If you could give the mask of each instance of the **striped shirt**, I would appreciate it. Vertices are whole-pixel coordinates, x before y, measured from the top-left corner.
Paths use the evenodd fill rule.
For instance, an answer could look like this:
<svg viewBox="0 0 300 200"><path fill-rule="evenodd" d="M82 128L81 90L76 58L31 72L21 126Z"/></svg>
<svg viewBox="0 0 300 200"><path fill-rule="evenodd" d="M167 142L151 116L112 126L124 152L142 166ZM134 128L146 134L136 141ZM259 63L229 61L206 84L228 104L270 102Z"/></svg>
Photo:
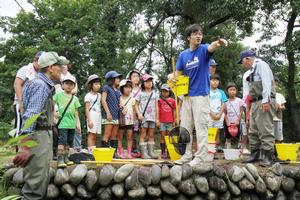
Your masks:
<svg viewBox="0 0 300 200"><path fill-rule="evenodd" d="M23 122L22 127L24 127L24 123L31 117L34 115L42 112L48 100L52 97L55 90L54 88L54 84L46 75L42 73L38 73L36 78L30 81L24 86L22 100L23 98L23 105L24 111L22 115L22 118ZM36 125L35 121L28 130L22 130L22 133L29 133L35 130Z"/></svg>
<svg viewBox="0 0 300 200"><path fill-rule="evenodd" d="M117 120L119 119L120 105L119 107L120 102L120 98L121 94L120 94L119 90L114 90L113 87L106 85L102 88L102 92L108 93L107 94L107 96L106 101L113 120ZM103 118L106 119L107 119L107 116L105 110L104 113Z"/></svg>

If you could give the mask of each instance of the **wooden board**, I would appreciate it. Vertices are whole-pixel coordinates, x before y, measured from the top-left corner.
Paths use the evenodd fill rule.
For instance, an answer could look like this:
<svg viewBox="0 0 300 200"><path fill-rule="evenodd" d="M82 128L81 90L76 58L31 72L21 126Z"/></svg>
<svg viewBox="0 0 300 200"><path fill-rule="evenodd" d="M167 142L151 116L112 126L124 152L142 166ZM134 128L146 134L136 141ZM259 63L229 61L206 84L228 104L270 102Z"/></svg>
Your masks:
<svg viewBox="0 0 300 200"><path fill-rule="evenodd" d="M86 164L130 164L128 163L139 165L146 165L163 164L167 164L169 165L174 164L170 161L163 160L149 159L114 159L111 161L81 161L81 163Z"/></svg>

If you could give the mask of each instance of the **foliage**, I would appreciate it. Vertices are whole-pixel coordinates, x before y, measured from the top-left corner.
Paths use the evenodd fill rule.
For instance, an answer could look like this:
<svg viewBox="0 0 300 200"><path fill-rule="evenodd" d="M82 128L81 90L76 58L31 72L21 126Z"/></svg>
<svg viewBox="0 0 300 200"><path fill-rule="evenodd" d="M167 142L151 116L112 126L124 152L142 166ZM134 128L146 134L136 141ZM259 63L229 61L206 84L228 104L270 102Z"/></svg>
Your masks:
<svg viewBox="0 0 300 200"><path fill-rule="evenodd" d="M253 25L254 18L257 14L259 19L264 19L261 13L266 17L275 12L290 10L291 6L297 9L298 1L277 0L272 1L262 0L257 1L251 0L213 0L209 1L179 0L170 1L166 0L114 0L110 1L96 0L35 0L29 1L34 7L33 13L21 11L16 18L4 17L0 18L0 27L12 34L11 38L0 44L0 57L6 56L5 62L0 64L0 88L5 94L0 96L0 118L9 123L13 116L12 112L7 112L12 104L13 94L12 85L17 69L21 66L31 61L34 54L37 50L56 51L70 59L72 63L71 73L75 75L78 81L79 89L79 97L81 101L86 90L85 83L88 75L95 73L103 77L108 70L114 69L125 75L131 68L137 68L144 72L153 73L158 79L156 85L159 86L166 81L167 74L171 72L171 56L177 56L180 51L186 48L184 31L186 26L192 23L199 23L204 29L204 42L212 42L218 35L229 40L229 47L215 52L214 57L221 66L218 70L223 86L229 81L235 81L241 87L241 81L235 77L240 77L244 70L235 63L243 46L237 42L245 36L249 36L254 32ZM270 60L281 63L276 55L284 53L284 44L277 47L271 47L273 57L263 56ZM263 24L266 30L264 35L266 39L274 35L274 24L272 20L265 20L266 24ZM297 48L299 33L295 31L295 46ZM80 112L82 124L84 112L82 108ZM277 17L288 16L287 12L283 15L277 13ZM298 53L295 58L299 59Z"/></svg>

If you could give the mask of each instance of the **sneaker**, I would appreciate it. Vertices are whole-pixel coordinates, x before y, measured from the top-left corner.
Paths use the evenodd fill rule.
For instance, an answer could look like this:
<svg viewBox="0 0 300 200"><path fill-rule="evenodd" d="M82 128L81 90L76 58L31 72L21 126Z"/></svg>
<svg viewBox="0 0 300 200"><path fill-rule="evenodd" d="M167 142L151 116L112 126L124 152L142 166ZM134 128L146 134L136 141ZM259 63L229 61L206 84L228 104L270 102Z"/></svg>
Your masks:
<svg viewBox="0 0 300 200"><path fill-rule="evenodd" d="M180 165L182 165L191 161L192 161L192 156L183 155L180 159L175 161L174 163Z"/></svg>
<svg viewBox="0 0 300 200"><path fill-rule="evenodd" d="M201 162L201 160L197 157L195 157L192 161L188 163L191 167L193 167L200 164Z"/></svg>

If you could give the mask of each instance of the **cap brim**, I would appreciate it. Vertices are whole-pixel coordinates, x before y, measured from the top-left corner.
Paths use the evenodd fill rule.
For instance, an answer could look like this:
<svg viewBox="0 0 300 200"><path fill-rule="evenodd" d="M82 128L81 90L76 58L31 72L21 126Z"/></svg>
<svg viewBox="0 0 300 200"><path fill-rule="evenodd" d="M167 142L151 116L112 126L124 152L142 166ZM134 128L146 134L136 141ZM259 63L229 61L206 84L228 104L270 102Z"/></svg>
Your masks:
<svg viewBox="0 0 300 200"><path fill-rule="evenodd" d="M237 64L242 64L242 59L241 59L237 61Z"/></svg>
<svg viewBox="0 0 300 200"><path fill-rule="evenodd" d="M77 83L73 81L75 80L68 79L64 79L66 80L63 80L63 82L68 81L70 81L74 83L75 84Z"/></svg>
<svg viewBox="0 0 300 200"><path fill-rule="evenodd" d="M70 63L70 61L66 59L67 60L63 59L61 59L55 64L62 65L66 65Z"/></svg>

